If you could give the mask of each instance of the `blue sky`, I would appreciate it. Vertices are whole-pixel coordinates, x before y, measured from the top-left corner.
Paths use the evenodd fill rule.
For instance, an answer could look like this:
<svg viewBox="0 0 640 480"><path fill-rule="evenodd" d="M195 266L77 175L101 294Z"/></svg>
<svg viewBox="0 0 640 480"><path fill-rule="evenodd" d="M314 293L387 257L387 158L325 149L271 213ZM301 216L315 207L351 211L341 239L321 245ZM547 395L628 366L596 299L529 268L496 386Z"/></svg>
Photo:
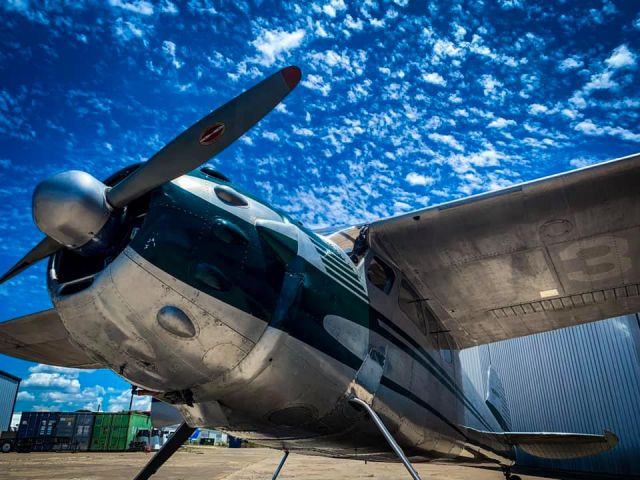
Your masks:
<svg viewBox="0 0 640 480"><path fill-rule="evenodd" d="M0 269L6 270L41 237L31 220L31 192L38 181L60 170L82 169L101 179L125 165L145 159L196 120L267 75L290 63L303 70L303 82L282 106L212 162L235 181L313 227L348 224L380 218L640 151L639 115L640 111L640 3L629 1L526 2L519 0L457 2L396 1L240 2L52 1L6 0L0 3L0 207ZM0 356L0 368L24 378L17 411L35 408L71 409L101 405L105 409L127 408L128 385L107 371L82 372L45 367ZM43 264L0 287L0 320L49 308Z"/></svg>

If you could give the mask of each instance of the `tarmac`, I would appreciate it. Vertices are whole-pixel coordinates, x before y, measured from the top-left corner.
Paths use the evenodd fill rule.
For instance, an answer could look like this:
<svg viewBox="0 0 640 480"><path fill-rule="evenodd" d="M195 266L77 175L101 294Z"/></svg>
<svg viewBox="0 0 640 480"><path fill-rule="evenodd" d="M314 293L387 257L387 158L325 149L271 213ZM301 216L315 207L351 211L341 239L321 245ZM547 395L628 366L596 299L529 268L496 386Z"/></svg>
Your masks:
<svg viewBox="0 0 640 480"><path fill-rule="evenodd" d="M126 452L118 453L79 452L75 453L16 453L0 454L0 479L32 479L99 480L132 479L151 457L150 453ZM151 480L270 480L283 452L262 448L231 449L218 447L187 447L180 450L153 476ZM368 462L299 455L291 453L278 479L333 480L373 479L380 480L411 479L401 464ZM472 467L436 464L416 464L416 468L423 480L502 480L505 476L498 470L488 470ZM535 480L544 478L519 474L523 480Z"/></svg>

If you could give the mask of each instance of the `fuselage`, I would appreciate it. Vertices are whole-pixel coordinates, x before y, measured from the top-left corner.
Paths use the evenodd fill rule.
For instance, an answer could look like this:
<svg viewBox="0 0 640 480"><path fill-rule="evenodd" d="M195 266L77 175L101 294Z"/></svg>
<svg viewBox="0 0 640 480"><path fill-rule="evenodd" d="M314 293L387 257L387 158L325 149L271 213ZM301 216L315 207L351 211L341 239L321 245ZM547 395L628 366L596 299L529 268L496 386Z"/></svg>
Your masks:
<svg viewBox="0 0 640 480"><path fill-rule="evenodd" d="M151 195L125 249L105 261L106 267L83 270L79 259L54 258L49 267L49 289L55 305L74 341L100 362L131 382L177 407L190 425L214 427L267 446L330 456L390 460L395 458L367 416L348 403L349 395L365 396L408 455L418 459L455 459L511 463L511 449L505 445L482 445L470 438L464 426L490 431L502 431L499 423L475 390L466 385L454 346L397 268L385 262L383 253L369 251L356 263L331 241L304 228L287 215L218 178L197 171L166 184Z"/></svg>

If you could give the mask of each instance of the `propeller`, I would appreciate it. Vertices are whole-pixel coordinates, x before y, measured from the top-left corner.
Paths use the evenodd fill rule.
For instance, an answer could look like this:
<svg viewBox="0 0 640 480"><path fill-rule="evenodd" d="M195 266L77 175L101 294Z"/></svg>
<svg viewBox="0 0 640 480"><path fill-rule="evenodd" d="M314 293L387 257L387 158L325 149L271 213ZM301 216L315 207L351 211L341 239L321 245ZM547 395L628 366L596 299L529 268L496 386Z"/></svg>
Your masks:
<svg viewBox="0 0 640 480"><path fill-rule="evenodd" d="M113 232L120 224L126 206L150 191L195 169L223 150L241 136L281 102L297 85L301 78L300 68L289 66L270 76L209 114L180 134L147 161L111 188L85 172L73 171L59 173L41 182L33 192L33 215L36 225L47 236L0 278L0 284L62 248L68 248L83 254L90 254L108 245L113 236Z"/></svg>

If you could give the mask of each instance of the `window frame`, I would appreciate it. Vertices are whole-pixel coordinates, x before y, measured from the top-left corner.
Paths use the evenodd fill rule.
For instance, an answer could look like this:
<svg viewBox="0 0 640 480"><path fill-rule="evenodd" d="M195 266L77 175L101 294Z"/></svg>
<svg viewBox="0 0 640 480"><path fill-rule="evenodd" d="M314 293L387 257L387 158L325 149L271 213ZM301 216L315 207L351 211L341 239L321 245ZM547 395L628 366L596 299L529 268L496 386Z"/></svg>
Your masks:
<svg viewBox="0 0 640 480"><path fill-rule="evenodd" d="M388 296L392 291L396 281L396 274L392 267L391 267L379 257L374 254L371 259L367 265L366 271L366 275L367 281L373 285L379 290ZM381 287L372 280L369 273L371 268L374 263L379 266L386 276L386 281L383 287Z"/></svg>

